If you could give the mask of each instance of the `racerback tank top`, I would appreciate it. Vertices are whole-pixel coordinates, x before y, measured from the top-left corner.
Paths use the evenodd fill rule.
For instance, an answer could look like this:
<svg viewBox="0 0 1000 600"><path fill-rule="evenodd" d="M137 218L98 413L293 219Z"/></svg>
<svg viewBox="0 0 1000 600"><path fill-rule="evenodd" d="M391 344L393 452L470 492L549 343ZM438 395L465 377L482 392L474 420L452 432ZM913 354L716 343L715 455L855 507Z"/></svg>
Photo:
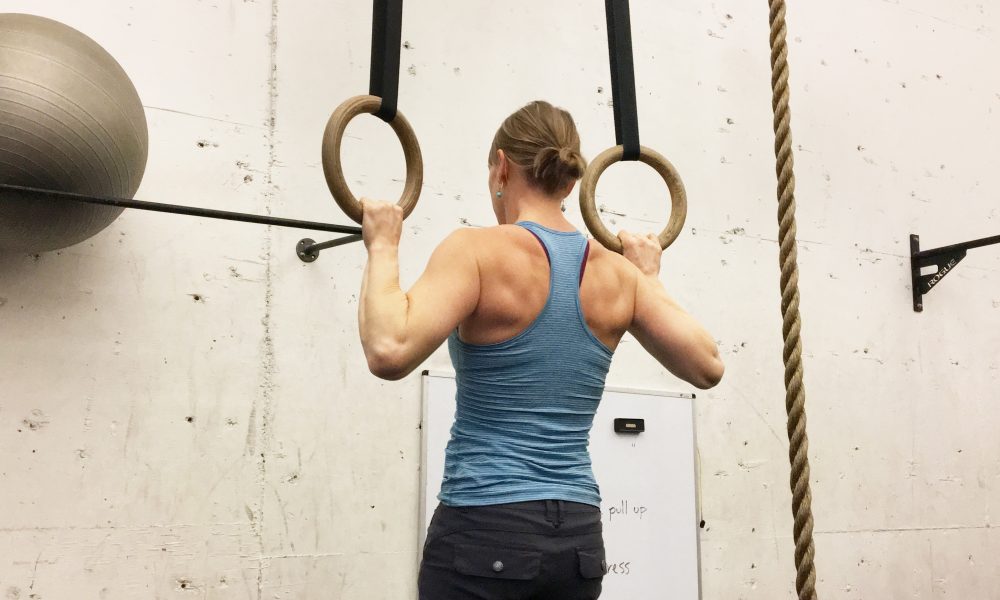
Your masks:
<svg viewBox="0 0 1000 600"><path fill-rule="evenodd" d="M496 344L474 345L460 341L457 330L448 338L449 350L456 373L457 386L455 419L446 451L444 475L439 500L448 506L472 506L547 499L571 501L600 506L600 491L593 474L588 449L590 428L601 398L613 352L592 334L584 318L579 296L581 277L588 246L582 233L554 231L532 222L520 222L544 247L550 264L550 283L548 300L534 322L514 337Z"/></svg>

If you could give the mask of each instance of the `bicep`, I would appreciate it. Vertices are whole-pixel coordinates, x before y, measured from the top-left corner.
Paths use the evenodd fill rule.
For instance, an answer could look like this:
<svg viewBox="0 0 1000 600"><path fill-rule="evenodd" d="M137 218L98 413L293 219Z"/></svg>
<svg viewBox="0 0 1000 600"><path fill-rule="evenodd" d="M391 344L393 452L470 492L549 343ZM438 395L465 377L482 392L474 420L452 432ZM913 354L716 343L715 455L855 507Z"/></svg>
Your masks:
<svg viewBox="0 0 1000 600"><path fill-rule="evenodd" d="M659 359L661 356L675 353L684 336L684 312L662 289L658 289L650 282L640 275L636 285L634 310L629 332L639 340L647 350Z"/></svg>
<svg viewBox="0 0 1000 600"><path fill-rule="evenodd" d="M712 358L711 348L706 345L707 334L698 322L667 294L660 283L640 277L637 283L634 313L629 331L654 358L675 375L690 382L700 375L706 361Z"/></svg>

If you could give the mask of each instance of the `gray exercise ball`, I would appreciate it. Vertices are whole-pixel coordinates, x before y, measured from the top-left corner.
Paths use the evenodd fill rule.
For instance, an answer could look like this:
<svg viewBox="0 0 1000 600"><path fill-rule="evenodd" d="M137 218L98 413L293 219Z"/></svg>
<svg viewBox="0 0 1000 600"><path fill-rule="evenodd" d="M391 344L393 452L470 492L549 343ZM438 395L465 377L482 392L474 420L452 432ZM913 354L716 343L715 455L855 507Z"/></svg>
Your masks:
<svg viewBox="0 0 1000 600"><path fill-rule="evenodd" d="M26 14L0 13L0 183L93 195L131 198L139 186L147 161L148 135L144 109L133 84L115 59L93 40L71 27L49 19ZM120 215L123 209L0 190L0 252L39 252L67 247L82 241L103 230Z"/></svg>

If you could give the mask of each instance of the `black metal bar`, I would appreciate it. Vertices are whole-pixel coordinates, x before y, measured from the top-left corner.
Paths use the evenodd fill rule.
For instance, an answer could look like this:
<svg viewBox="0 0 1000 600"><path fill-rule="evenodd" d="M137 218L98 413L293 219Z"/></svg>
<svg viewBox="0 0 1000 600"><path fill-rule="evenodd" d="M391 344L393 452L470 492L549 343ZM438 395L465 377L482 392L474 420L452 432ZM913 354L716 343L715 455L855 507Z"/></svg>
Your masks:
<svg viewBox="0 0 1000 600"><path fill-rule="evenodd" d="M325 242L319 243L315 243L312 245L307 247L306 250L311 251L319 251L355 242L362 241L363 237L359 234L352 234L346 236Z"/></svg>
<svg viewBox="0 0 1000 600"><path fill-rule="evenodd" d="M363 240L361 234L353 234L325 242L318 243L309 238L305 238L299 241L296 248L296 252L299 258L304 262L314 262L319 256L320 251L331 248Z"/></svg>
<svg viewBox="0 0 1000 600"><path fill-rule="evenodd" d="M996 244L1000 244L1000 235L989 237L970 241L918 252L914 256L914 258L926 258L962 250L966 250Z"/></svg>
<svg viewBox="0 0 1000 600"><path fill-rule="evenodd" d="M361 228L357 226L348 226L309 221L281 218L195 207L102 196L94 196L7 184L0 184L0 191L7 190L70 201L158 212L277 226L347 234L360 234Z"/></svg>
<svg viewBox="0 0 1000 600"><path fill-rule="evenodd" d="M605 0L610 60L613 109L617 144L624 147L623 160L631 161L639 159L640 149L635 81L628 0Z"/></svg>
<svg viewBox="0 0 1000 600"><path fill-rule="evenodd" d="M374 0L373 5L372 39L369 94L382 98L382 103L376 116L386 122L391 122L395 117L397 109L399 78L402 18L402 0Z"/></svg>

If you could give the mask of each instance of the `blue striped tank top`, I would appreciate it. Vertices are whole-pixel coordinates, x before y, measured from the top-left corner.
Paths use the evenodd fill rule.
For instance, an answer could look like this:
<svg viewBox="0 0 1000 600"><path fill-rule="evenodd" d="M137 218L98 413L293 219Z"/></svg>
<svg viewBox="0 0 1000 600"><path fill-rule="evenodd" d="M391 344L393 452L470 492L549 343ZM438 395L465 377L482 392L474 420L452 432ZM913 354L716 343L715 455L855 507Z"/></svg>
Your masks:
<svg viewBox="0 0 1000 600"><path fill-rule="evenodd" d="M455 419L446 451L444 475L438 500L449 506L474 506L547 499L580 502L600 507L600 492L592 471L588 449L589 433L603 391L613 352L592 334L585 321L579 298L581 275L588 242L580 232L558 232L532 222L518 222L541 242L550 262L550 285L548 301L534 322L511 339L491 345L471 345L460 340L456 331L449 337L449 350L456 373L457 386Z"/></svg>

